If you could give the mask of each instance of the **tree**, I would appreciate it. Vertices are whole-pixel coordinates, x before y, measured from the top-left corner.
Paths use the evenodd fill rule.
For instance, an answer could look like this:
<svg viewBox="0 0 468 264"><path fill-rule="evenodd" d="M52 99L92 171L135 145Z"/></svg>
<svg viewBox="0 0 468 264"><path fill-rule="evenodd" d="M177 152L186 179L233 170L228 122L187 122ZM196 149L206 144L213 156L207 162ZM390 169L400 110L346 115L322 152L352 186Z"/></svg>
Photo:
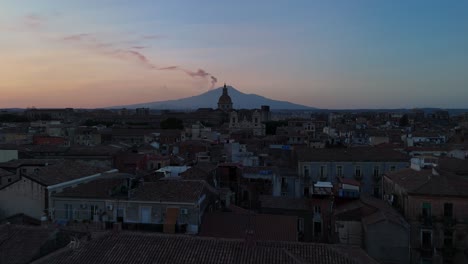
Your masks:
<svg viewBox="0 0 468 264"><path fill-rule="evenodd" d="M162 129L182 129L184 128L183 123L183 121L179 119L175 118L168 118L162 121L161 121L160 125Z"/></svg>
<svg viewBox="0 0 468 264"><path fill-rule="evenodd" d="M269 122L265 122L265 126L266 134L269 135L275 135L276 133L277 128L280 127L286 126L288 125L287 121L267 121Z"/></svg>
<svg viewBox="0 0 468 264"><path fill-rule="evenodd" d="M408 126L409 122L408 116L409 115L405 114L400 118L399 122L399 126L401 127L405 127Z"/></svg>
<svg viewBox="0 0 468 264"><path fill-rule="evenodd" d="M28 122L29 120L24 116L13 114L3 114L1 115L0 116L0 122Z"/></svg>

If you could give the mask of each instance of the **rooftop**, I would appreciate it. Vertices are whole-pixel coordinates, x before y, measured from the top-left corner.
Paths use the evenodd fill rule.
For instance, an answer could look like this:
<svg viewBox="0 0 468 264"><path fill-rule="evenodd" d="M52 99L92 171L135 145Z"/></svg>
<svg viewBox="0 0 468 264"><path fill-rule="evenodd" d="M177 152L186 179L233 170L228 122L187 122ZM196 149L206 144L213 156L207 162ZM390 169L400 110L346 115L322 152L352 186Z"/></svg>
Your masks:
<svg viewBox="0 0 468 264"><path fill-rule="evenodd" d="M309 243L287 242L256 242L255 245L250 245L242 240L193 237L192 236L123 232L108 235L83 244L77 249L67 249L44 258L34 263L39 264L43 263L54 264L65 263L69 264L94 263L104 264L109 263L171 263L175 264L182 263L266 263L270 264L281 263L305 263L340 264L377 263L357 247L349 247Z"/></svg>
<svg viewBox="0 0 468 264"><path fill-rule="evenodd" d="M214 212L205 214L202 222L200 235L208 237L233 238L244 239L249 235L249 231L252 239L270 241L298 241L297 222L298 218L294 216L258 214L248 212L244 213L224 212Z"/></svg>
<svg viewBox="0 0 468 264"><path fill-rule="evenodd" d="M400 152L389 149L384 148L362 147L356 148L328 149L314 149L306 148L298 149L297 152L298 161L310 162L311 161L359 161L363 162L367 161L371 162L376 161L388 161L409 162L409 156Z"/></svg>
<svg viewBox="0 0 468 264"><path fill-rule="evenodd" d="M303 198L278 197L265 195L261 195L259 199L261 203L261 207L264 208L278 209L301 210L309 210L310 208L307 199Z"/></svg>
<svg viewBox="0 0 468 264"><path fill-rule="evenodd" d="M195 203L199 200L203 193L206 187L204 181L187 180L162 179L156 182L146 182L137 188L132 195L131 200L146 201L176 202L187 203Z"/></svg>
<svg viewBox="0 0 468 264"><path fill-rule="evenodd" d="M117 177L118 178L112 178L98 179L87 183L81 184L73 188L66 188L61 192L57 193L52 196L56 197L79 198L86 198L109 199L114 198L118 196L122 196L127 197L127 194L122 194L120 187L127 186L126 179Z"/></svg>
<svg viewBox="0 0 468 264"><path fill-rule="evenodd" d="M335 215L338 219L343 220L347 220L362 221L364 227L377 223L384 221L388 222L392 222L396 224L404 226L409 228L408 224L401 215L393 208L389 204L382 200L370 196L362 195L359 200L354 200L338 205L335 210Z"/></svg>
<svg viewBox="0 0 468 264"><path fill-rule="evenodd" d="M0 168L0 177L9 176L10 176L14 174L10 172Z"/></svg>
<svg viewBox="0 0 468 264"><path fill-rule="evenodd" d="M0 163L0 167L3 168L8 168L15 169L24 166L40 166L51 165L56 163L60 161L61 160L51 159L16 159L6 162Z"/></svg>
<svg viewBox="0 0 468 264"><path fill-rule="evenodd" d="M468 179L451 173L443 172L438 171L441 174L434 174L432 169L422 169L419 171L409 168L401 170L385 175L394 182L403 188L409 193L413 194L437 196L468 196Z"/></svg>
<svg viewBox="0 0 468 264"><path fill-rule="evenodd" d="M65 160L58 163L40 168L35 172L25 176L46 186L49 186L85 177L105 172L111 170L108 168L94 167L82 162Z"/></svg>

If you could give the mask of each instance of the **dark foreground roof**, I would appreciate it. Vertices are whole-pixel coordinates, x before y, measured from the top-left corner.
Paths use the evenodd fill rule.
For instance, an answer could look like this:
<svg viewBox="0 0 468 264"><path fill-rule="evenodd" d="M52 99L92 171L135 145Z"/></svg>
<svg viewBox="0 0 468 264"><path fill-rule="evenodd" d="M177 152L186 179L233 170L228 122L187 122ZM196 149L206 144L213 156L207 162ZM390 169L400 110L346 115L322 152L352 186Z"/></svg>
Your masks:
<svg viewBox="0 0 468 264"><path fill-rule="evenodd" d="M0 264L15 264L28 263L41 255L41 248L53 234L54 230L50 229L7 224L6 224L4 225L0 225Z"/></svg>
<svg viewBox="0 0 468 264"><path fill-rule="evenodd" d="M38 264L67 264L98 263L102 264L111 263L169 263L173 264L184 263L265 263L271 264L294 263L352 264L357 263L377 263L358 248L309 243L287 242L264 242L248 243L242 240L205 238L176 235L123 232L111 234L88 242L82 242L76 249L66 248L59 252L54 253L33 263Z"/></svg>

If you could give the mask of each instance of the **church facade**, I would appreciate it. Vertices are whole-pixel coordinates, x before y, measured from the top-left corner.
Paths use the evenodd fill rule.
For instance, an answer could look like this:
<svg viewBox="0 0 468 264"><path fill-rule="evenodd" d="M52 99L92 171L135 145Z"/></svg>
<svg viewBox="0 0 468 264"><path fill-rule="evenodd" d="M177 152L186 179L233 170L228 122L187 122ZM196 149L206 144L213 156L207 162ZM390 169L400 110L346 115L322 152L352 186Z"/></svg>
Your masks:
<svg viewBox="0 0 468 264"><path fill-rule="evenodd" d="M246 109L234 110L232 100L228 93L228 90L225 83L223 88L223 92L218 101L218 109L225 112L229 115L229 132L247 131L252 132L253 135L258 136L264 136L266 133L266 126L264 122L270 121L271 115L269 106L263 106L259 109Z"/></svg>

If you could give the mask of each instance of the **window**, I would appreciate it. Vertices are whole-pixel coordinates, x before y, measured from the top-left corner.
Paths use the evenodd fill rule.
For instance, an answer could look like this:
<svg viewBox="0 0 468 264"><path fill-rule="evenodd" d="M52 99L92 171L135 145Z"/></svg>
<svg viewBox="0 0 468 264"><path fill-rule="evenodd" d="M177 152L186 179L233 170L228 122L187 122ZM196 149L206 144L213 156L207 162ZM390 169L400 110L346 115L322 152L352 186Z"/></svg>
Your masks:
<svg viewBox="0 0 468 264"><path fill-rule="evenodd" d="M343 170L342 166L337 166L337 175L338 177L342 177L343 175Z"/></svg>
<svg viewBox="0 0 468 264"><path fill-rule="evenodd" d="M303 232L304 230L304 218L298 218L298 232Z"/></svg>
<svg viewBox="0 0 468 264"><path fill-rule="evenodd" d="M254 119L255 124L256 123L258 123L258 118L256 116Z"/></svg>
<svg viewBox="0 0 468 264"><path fill-rule="evenodd" d="M309 170L308 166L304 166L304 177L309 177Z"/></svg>
<svg viewBox="0 0 468 264"><path fill-rule="evenodd" d="M71 204L67 204L63 205L65 206L65 218L69 220L71 220L73 216L73 209Z"/></svg>
<svg viewBox="0 0 468 264"><path fill-rule="evenodd" d="M356 166L355 169L355 176L359 178L361 177L361 167L360 166Z"/></svg>
<svg viewBox="0 0 468 264"><path fill-rule="evenodd" d="M315 205L317 206L314 206L314 213L321 213L321 207L319 205Z"/></svg>
<svg viewBox="0 0 468 264"><path fill-rule="evenodd" d="M235 123L236 121L234 116L232 119L232 123Z"/></svg>
<svg viewBox="0 0 468 264"><path fill-rule="evenodd" d="M320 166L320 177L323 178L327 176L326 173L326 167L327 166L324 165Z"/></svg>
<svg viewBox="0 0 468 264"><path fill-rule="evenodd" d="M91 205L90 208L91 219L93 216L93 215L97 214L98 206L96 205Z"/></svg>
<svg viewBox="0 0 468 264"><path fill-rule="evenodd" d="M380 174L380 170L379 166L374 166L374 168L373 173L374 177L378 177Z"/></svg>
<svg viewBox="0 0 468 264"><path fill-rule="evenodd" d="M453 204L451 203L445 203L444 206L444 217L452 217L453 215Z"/></svg>
<svg viewBox="0 0 468 264"><path fill-rule="evenodd" d="M304 197L308 197L309 195L309 187L304 187Z"/></svg>
<svg viewBox="0 0 468 264"><path fill-rule="evenodd" d="M431 204L427 202L423 202L422 207L422 216L425 218L431 217Z"/></svg>
<svg viewBox="0 0 468 264"><path fill-rule="evenodd" d="M421 233L421 247L424 248L432 248L432 232L428 230L422 230Z"/></svg>

